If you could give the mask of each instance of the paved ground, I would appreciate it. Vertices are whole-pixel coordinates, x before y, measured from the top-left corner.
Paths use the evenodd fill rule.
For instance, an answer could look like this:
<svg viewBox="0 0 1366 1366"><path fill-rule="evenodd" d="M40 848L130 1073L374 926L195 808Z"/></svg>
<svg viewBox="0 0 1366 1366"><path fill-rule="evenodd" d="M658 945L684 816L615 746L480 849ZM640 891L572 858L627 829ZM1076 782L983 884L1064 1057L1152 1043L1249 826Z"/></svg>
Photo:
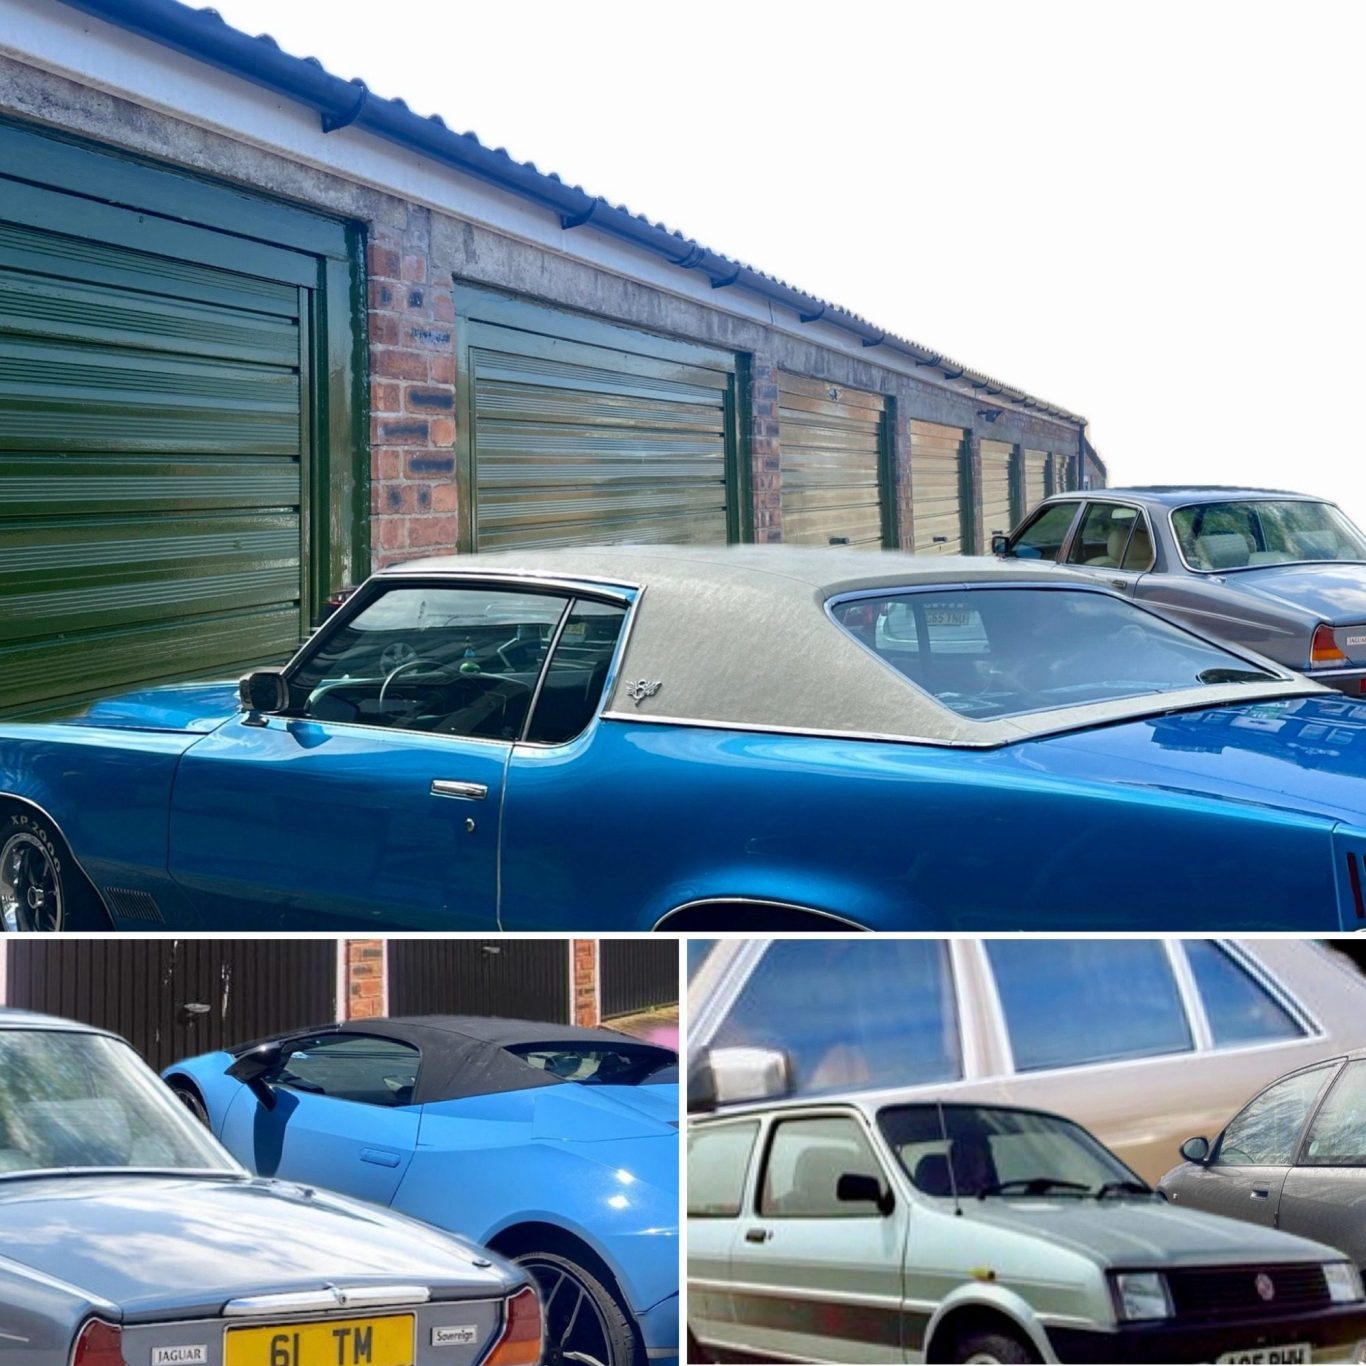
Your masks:
<svg viewBox="0 0 1366 1366"><path fill-rule="evenodd" d="M677 1050L679 1039L679 1007L674 1005L627 1016L618 1017L603 1021L604 1025Z"/></svg>

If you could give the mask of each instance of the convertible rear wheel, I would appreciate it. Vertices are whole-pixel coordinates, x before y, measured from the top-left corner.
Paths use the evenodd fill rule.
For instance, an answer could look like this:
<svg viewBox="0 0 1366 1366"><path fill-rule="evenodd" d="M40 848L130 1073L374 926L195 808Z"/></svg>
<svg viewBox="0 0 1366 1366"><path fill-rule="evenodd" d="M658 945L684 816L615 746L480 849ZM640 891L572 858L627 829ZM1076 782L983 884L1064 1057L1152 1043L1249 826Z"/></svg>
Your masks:
<svg viewBox="0 0 1366 1366"><path fill-rule="evenodd" d="M178 1100L182 1103L192 1116L207 1128L211 1128L210 1119L202 1095L195 1086L181 1078L172 1078L168 1083L169 1088Z"/></svg>
<svg viewBox="0 0 1366 1366"><path fill-rule="evenodd" d="M640 1355L631 1322L614 1294L587 1269L557 1253L536 1251L516 1256L514 1260L533 1276L541 1293L545 1325L543 1366L555 1366L572 1361L587 1366L634 1366Z"/></svg>
<svg viewBox="0 0 1366 1366"><path fill-rule="evenodd" d="M0 820L0 924L5 932L54 932L66 927L68 915L69 881L65 874L67 854L54 829L42 818L27 812L16 812Z"/></svg>

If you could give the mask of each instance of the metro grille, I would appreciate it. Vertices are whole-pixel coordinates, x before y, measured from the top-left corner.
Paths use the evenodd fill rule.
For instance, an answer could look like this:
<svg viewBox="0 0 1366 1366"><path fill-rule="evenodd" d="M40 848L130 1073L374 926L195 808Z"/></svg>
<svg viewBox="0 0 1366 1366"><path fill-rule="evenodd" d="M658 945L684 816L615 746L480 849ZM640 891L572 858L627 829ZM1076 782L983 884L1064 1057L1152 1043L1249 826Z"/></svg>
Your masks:
<svg viewBox="0 0 1366 1366"><path fill-rule="evenodd" d="M1317 1264L1260 1264L1234 1267L1191 1268L1168 1271L1167 1277L1176 1316L1188 1320L1275 1315L1327 1307L1331 1301L1322 1267ZM1274 1285L1274 1296L1267 1301L1258 1293L1256 1281L1264 1273Z"/></svg>

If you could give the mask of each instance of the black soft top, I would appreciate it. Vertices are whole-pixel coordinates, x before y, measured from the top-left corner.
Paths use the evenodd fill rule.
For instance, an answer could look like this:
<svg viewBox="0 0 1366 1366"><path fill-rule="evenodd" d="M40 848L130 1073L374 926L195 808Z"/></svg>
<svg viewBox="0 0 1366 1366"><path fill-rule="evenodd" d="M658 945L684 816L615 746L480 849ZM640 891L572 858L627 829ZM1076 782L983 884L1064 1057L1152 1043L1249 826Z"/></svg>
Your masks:
<svg viewBox="0 0 1366 1366"><path fill-rule="evenodd" d="M508 1049L526 1045L604 1047L623 1046L638 1052L656 1052L662 1065L675 1058L672 1051L615 1030L498 1017L432 1015L352 1020L308 1030L294 1030L230 1050L239 1057L262 1043L328 1035L390 1038L419 1049L422 1059L410 1104L422 1104L563 1083L567 1080L530 1063Z"/></svg>

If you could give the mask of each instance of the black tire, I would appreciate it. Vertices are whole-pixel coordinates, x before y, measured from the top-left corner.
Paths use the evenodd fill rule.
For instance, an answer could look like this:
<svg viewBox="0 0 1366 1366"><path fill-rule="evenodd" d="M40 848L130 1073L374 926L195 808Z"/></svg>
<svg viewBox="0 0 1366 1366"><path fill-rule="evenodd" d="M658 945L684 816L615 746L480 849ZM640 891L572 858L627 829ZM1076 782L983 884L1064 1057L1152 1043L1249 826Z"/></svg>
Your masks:
<svg viewBox="0 0 1366 1366"><path fill-rule="evenodd" d="M953 1361L960 1363L1001 1363L1005 1366L1038 1362L1039 1358L1030 1346L1010 1333L998 1331L969 1331L956 1340Z"/></svg>
<svg viewBox="0 0 1366 1366"><path fill-rule="evenodd" d="M191 1114L198 1121L206 1128L211 1128L210 1118L202 1096L197 1087L182 1078L173 1078L168 1083L169 1089Z"/></svg>
<svg viewBox="0 0 1366 1366"><path fill-rule="evenodd" d="M512 1258L532 1275L540 1289L545 1325L545 1341L540 1366L561 1366L571 1362L581 1366L645 1366L645 1356L629 1315L617 1296L588 1268L557 1251L527 1251Z"/></svg>
<svg viewBox="0 0 1366 1366"><path fill-rule="evenodd" d="M59 831L47 818L34 811L22 808L0 814L0 930L11 932L53 932L72 929L109 929L108 921L90 887L76 865Z"/></svg>

